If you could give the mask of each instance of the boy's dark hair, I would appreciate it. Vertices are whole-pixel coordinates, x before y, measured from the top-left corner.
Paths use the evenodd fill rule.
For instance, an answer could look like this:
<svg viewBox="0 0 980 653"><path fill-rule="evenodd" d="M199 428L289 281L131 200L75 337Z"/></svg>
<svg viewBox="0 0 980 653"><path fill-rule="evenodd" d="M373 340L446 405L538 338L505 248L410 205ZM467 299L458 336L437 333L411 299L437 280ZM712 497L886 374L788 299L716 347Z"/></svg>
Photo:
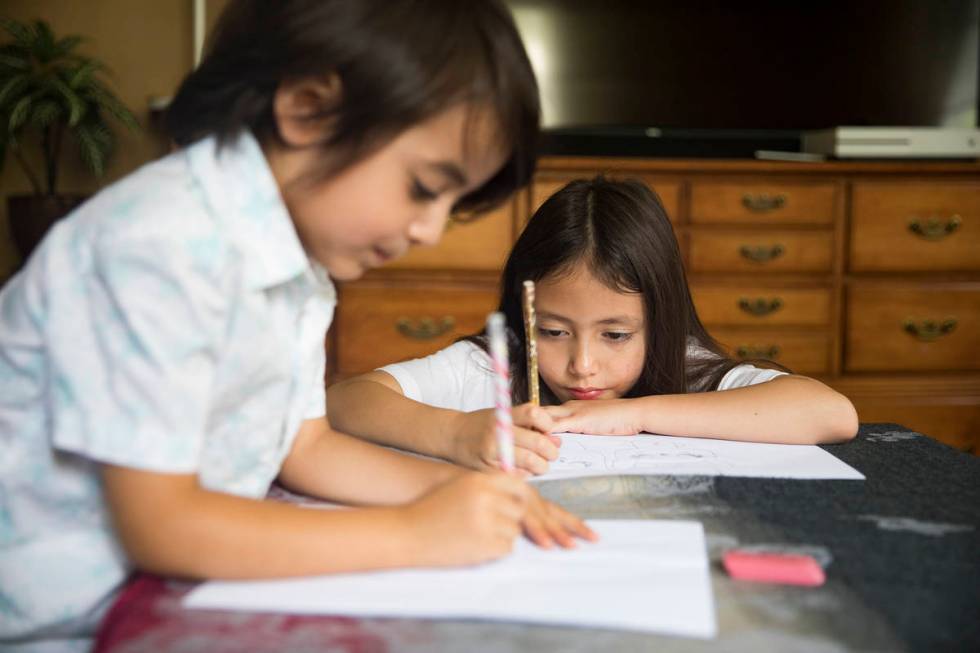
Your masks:
<svg viewBox="0 0 980 653"><path fill-rule="evenodd" d="M223 144L248 128L261 143L282 143L273 114L273 97L281 81L337 73L341 83L341 103L310 119L330 119L332 134L320 145L326 154L315 178L326 179L384 146L399 133L459 103L488 108L500 127L499 141L511 155L489 182L460 200L456 210L481 211L494 207L531 178L541 115L534 75L509 10L496 0L231 0L219 19L200 66L185 79L167 112L167 129L175 142L182 146L213 134Z"/></svg>
<svg viewBox="0 0 980 653"><path fill-rule="evenodd" d="M539 281L546 277L568 273L584 261L596 278L612 289L642 294L646 328L645 360L640 377L624 397L632 397L714 390L724 375L740 362L729 358L700 322L690 294L676 237L660 199L644 183L634 180L613 181L600 175L590 180L574 180L550 197L533 215L511 251L501 277L499 308L512 330L509 349L512 379L512 396L515 403L527 402L526 340L523 327L522 292L523 280ZM544 383L541 388L542 403L559 403ZM483 335L468 338L485 348ZM696 357L688 354L691 346L703 349Z"/></svg>

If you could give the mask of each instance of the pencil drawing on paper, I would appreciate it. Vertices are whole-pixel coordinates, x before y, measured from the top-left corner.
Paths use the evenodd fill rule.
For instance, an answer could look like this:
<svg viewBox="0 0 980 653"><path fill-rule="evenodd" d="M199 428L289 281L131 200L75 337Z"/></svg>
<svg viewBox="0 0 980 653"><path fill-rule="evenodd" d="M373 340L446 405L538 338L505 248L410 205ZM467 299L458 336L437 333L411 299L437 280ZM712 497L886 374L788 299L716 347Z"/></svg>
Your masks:
<svg viewBox="0 0 980 653"><path fill-rule="evenodd" d="M708 449L688 446L674 441L653 442L644 439L642 447L634 438L610 436L608 439L599 437L586 443L581 441L566 441L561 450L561 454L551 469L569 471L575 470L604 471L615 473L628 470L637 471L647 468L654 472L663 472L665 467L688 463L709 464L719 462L717 453ZM714 473L721 473L720 469Z"/></svg>
<svg viewBox="0 0 980 653"><path fill-rule="evenodd" d="M861 473L822 449L812 445L773 444L647 434L631 436L609 436L578 434L562 434L559 458L551 463L549 472L534 478L540 480L587 476L631 474L651 475L750 476L776 478L830 478L859 480L864 478Z"/></svg>

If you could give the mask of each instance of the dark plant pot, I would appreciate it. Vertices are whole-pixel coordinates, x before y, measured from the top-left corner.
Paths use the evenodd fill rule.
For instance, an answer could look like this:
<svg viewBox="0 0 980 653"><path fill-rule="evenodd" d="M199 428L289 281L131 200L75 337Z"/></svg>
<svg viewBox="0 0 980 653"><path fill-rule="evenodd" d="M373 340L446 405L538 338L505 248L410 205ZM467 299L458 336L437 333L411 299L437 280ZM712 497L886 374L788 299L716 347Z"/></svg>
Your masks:
<svg viewBox="0 0 980 653"><path fill-rule="evenodd" d="M72 195L13 195L8 197L8 221L14 244L21 257L22 262L27 260L31 253L41 240L49 228L59 219L63 217L84 200L88 196L71 194Z"/></svg>

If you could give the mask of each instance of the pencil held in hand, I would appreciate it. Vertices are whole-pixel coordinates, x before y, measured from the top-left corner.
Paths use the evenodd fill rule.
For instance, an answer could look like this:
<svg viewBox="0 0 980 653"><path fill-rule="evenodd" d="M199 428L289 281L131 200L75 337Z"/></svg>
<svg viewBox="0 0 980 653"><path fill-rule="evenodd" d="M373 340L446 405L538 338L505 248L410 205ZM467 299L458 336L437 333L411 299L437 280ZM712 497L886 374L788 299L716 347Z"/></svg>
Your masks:
<svg viewBox="0 0 980 653"><path fill-rule="evenodd" d="M491 358L495 381L495 428L500 462L504 471L511 472L515 469L514 456L514 446L510 391L508 351L505 330L505 319L502 313L496 312L489 315L487 321L487 330Z"/></svg>
<svg viewBox="0 0 980 653"><path fill-rule="evenodd" d="M535 295L535 286L533 281L527 280L523 282L523 310L526 339L528 394L528 399L531 405L540 406L537 345L536 340L536 316L534 307Z"/></svg>

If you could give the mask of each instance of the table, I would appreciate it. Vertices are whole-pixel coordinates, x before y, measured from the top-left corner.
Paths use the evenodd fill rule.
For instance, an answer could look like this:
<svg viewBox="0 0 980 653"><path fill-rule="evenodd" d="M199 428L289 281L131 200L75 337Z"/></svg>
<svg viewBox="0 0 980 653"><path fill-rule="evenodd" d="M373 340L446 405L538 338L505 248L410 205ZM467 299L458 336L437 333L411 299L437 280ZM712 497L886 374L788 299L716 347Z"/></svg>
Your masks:
<svg viewBox="0 0 980 653"><path fill-rule="evenodd" d="M622 651L699 651L980 650L980 458L965 454L895 424L863 424L855 441L825 448L866 475L867 481L792 480L691 476L619 476L556 481L540 484L541 493L588 518L694 519L704 523L720 634L708 641L627 632L485 622L300 616L182 609L180 600L194 584L140 574L132 578L103 623L94 649L99 653L178 650L187 652L260 651L341 651L349 653L471 651L544 651L616 653ZM746 583L730 580L718 564L722 551L735 545L769 547L808 552L826 565L827 583L818 589Z"/></svg>

